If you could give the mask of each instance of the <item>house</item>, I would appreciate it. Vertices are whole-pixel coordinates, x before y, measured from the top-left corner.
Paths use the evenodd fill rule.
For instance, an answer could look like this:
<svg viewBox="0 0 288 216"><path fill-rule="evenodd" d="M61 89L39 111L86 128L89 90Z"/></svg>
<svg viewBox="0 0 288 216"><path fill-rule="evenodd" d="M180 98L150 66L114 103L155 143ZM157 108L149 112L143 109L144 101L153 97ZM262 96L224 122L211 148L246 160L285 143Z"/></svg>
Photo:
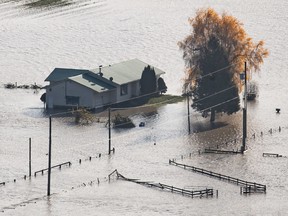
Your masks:
<svg viewBox="0 0 288 216"><path fill-rule="evenodd" d="M107 105L121 102L132 99L140 95L140 81L144 68L149 65L137 59L130 60L103 67L99 65L99 68L90 70L78 69L55 68L45 80L51 83L45 87L46 91L46 104L47 108L66 107L71 107L75 106L91 108L98 108ZM154 67L157 81L164 72L159 69Z"/></svg>

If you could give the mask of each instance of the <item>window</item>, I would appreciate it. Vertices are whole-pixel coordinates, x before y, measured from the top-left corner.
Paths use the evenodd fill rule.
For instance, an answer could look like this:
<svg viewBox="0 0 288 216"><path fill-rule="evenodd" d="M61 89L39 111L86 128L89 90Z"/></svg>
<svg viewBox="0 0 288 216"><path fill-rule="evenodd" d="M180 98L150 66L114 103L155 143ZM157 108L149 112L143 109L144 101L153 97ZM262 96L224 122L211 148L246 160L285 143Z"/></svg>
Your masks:
<svg viewBox="0 0 288 216"><path fill-rule="evenodd" d="M66 104L73 105L79 105L79 97L73 96L66 96Z"/></svg>
<svg viewBox="0 0 288 216"><path fill-rule="evenodd" d="M120 95L122 96L123 95L127 95L128 93L128 84L123 84L125 85L121 85L120 88Z"/></svg>

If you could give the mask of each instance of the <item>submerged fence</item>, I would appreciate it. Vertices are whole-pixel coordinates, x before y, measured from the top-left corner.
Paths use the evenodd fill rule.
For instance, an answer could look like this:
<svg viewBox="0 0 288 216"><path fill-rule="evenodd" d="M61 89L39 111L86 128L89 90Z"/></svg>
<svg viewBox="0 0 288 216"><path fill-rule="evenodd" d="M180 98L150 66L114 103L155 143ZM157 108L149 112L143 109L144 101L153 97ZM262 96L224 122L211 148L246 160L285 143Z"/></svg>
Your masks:
<svg viewBox="0 0 288 216"><path fill-rule="evenodd" d="M253 182L246 181L236 178L225 175L218 173L199 168L196 167L178 163L172 160L169 160L169 164L184 168L185 169L198 173L212 177L216 178L220 180L226 181L230 183L236 184L243 187L244 188L243 191L257 192L261 192L265 193L266 191L266 185L261 184Z"/></svg>
<svg viewBox="0 0 288 216"><path fill-rule="evenodd" d="M135 179L127 178L120 174L116 168L108 177L110 181L110 179L111 175L116 174L118 179L120 179L133 182L139 184L150 187L158 188L159 189L168 191L174 193L176 193L188 196L195 197L213 197L214 193L214 190L211 188L207 188L200 190L196 190L194 191L180 188L164 184L160 183L156 183L145 181L140 181L139 179ZM218 197L218 192L216 189L216 197Z"/></svg>
<svg viewBox="0 0 288 216"><path fill-rule="evenodd" d="M243 153L241 151L227 150L214 149L210 149L210 148L208 149L204 149L204 153L208 153L223 154L239 154Z"/></svg>
<svg viewBox="0 0 288 216"><path fill-rule="evenodd" d="M50 167L52 168L50 169L59 167L60 170L63 165L69 165L69 167L70 167L72 163L70 161L68 162L63 163ZM45 169L44 169L34 172L34 176L36 177L37 173L42 173L43 175L44 171L48 171L48 168L47 168Z"/></svg>

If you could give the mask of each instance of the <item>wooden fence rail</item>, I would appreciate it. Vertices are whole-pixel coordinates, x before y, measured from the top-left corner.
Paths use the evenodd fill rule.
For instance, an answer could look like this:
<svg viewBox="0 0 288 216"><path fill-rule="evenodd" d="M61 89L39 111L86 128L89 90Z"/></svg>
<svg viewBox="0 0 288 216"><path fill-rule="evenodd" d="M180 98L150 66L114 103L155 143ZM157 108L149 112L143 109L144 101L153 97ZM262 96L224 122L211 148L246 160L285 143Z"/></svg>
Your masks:
<svg viewBox="0 0 288 216"><path fill-rule="evenodd" d="M261 184L253 182L251 182L243 180L218 173L217 173L200 168L183 164L178 163L172 160L169 160L169 164L174 165L179 167L183 167L184 169L191 170L191 171L199 173L216 178L220 180L228 181L230 183L236 184L240 186L242 186L246 188L250 188L250 191L259 192L266 192L266 185Z"/></svg>
<svg viewBox="0 0 288 216"><path fill-rule="evenodd" d="M282 157L282 155L274 153L263 153L263 157Z"/></svg>
<svg viewBox="0 0 288 216"><path fill-rule="evenodd" d="M206 149L205 148L204 153L208 153L223 154L238 154L242 153L240 151L228 150L213 149Z"/></svg>
<svg viewBox="0 0 288 216"><path fill-rule="evenodd" d="M65 165L69 165L69 167L70 167L72 163L70 161L68 162L62 163L51 167L51 169L54 168L59 167L61 169L62 166ZM36 177L37 173L41 173L40 172L43 174L45 170L46 171L49 169L47 168L45 169L44 169L34 172L34 176Z"/></svg>
<svg viewBox="0 0 288 216"><path fill-rule="evenodd" d="M156 183L145 181L140 181L139 179L135 179L127 178L122 175L116 170L114 170L108 177L110 181L110 179L111 175L115 173L117 174L117 178L120 179L133 182L139 184L160 189L184 195L194 197L200 197L207 196L205 197L213 196L214 192L215 191L211 188L206 188L201 190L193 191L180 188L164 184L160 183ZM218 191L216 191L216 196L218 196Z"/></svg>

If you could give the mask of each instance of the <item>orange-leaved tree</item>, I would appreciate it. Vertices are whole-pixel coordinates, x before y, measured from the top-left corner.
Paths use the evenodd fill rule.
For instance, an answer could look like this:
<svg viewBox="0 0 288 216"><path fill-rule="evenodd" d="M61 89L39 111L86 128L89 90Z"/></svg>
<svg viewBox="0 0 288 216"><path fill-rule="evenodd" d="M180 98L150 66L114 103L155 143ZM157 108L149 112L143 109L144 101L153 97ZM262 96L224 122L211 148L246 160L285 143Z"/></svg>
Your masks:
<svg viewBox="0 0 288 216"><path fill-rule="evenodd" d="M188 20L192 28L191 32L183 41L177 42L180 48L183 52L183 58L186 66L185 75L185 81L183 86L183 90L190 93L193 99L193 103L192 107L206 116L211 112L211 121L215 121L215 113L220 112L231 114L236 112L240 109L239 100L239 92L241 91L243 83L240 78L240 74L244 72L244 63L247 62L247 70L254 71L258 71L260 66L263 62L263 59L268 56L268 51L264 46L264 41L254 43L244 30L243 25L234 17L226 13L219 14L211 8L197 10L195 17Z"/></svg>

